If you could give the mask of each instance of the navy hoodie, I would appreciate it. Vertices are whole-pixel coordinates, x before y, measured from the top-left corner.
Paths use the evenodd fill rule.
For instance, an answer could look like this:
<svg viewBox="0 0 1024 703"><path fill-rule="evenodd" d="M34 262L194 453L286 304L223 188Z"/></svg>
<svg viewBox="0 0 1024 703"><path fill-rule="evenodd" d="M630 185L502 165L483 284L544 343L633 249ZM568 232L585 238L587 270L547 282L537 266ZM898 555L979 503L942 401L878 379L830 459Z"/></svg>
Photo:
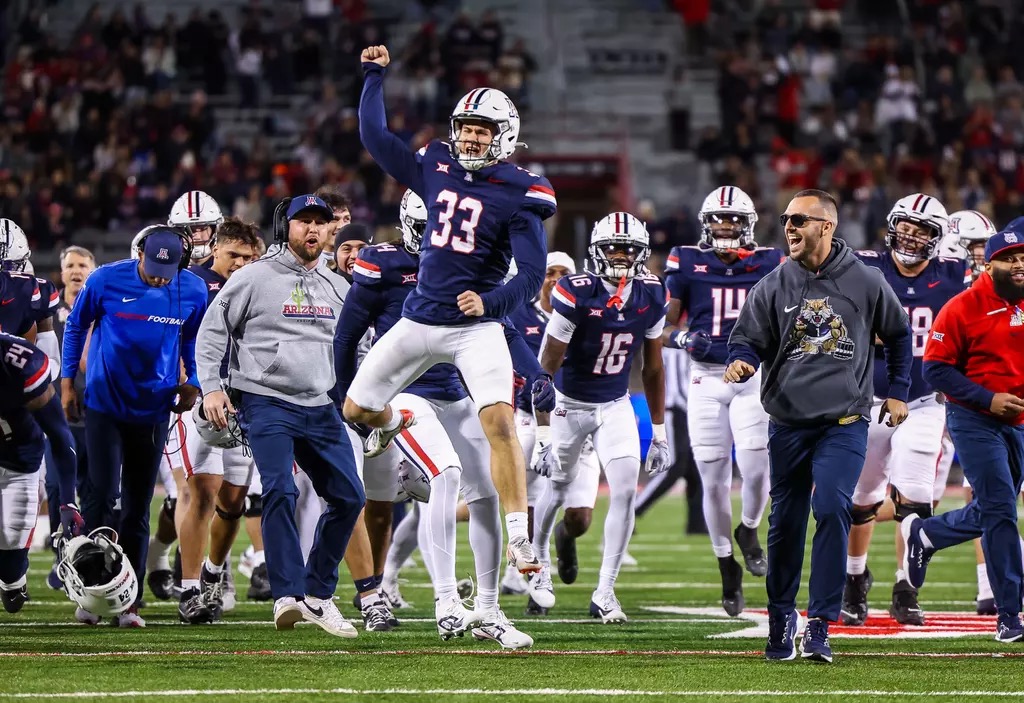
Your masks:
<svg viewBox="0 0 1024 703"><path fill-rule="evenodd" d="M874 346L875 335L883 341L890 383L889 397L906 401L909 390L912 361L912 338L908 318L898 298L879 271L862 263L842 240L834 239L830 255L819 271L810 271L790 258L751 288L729 340L729 361L744 360L756 367L763 362L761 402L773 421L785 425L810 425L834 422L852 415L868 415L872 406Z"/></svg>

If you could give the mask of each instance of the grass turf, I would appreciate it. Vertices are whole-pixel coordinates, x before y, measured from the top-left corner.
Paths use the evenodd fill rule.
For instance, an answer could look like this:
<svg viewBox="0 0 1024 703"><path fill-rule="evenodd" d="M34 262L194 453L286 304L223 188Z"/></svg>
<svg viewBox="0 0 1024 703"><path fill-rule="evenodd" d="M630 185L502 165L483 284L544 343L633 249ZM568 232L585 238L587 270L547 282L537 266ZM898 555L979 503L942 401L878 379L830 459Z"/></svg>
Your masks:
<svg viewBox="0 0 1024 703"><path fill-rule="evenodd" d="M218 626L179 626L174 603L155 601L147 590L146 629L129 631L73 625L73 605L44 584L51 560L45 552L32 554L29 581L33 600L17 615L0 614L0 700L232 700L261 701L416 700L475 701L512 696L547 702L568 696L573 700L817 700L868 696L906 700L998 700L1021 697L1024 646L994 643L992 620L956 616L944 611L973 615L975 568L971 544L937 555L920 599L930 619L925 630L897 627L880 612L853 638L834 633L835 664L826 666L800 661L768 664L762 659L765 594L762 580L744 576L749 616L730 620L719 608L718 568L706 537L682 535L681 497L671 495L640 521L630 549L640 566L621 571L617 593L631 621L623 625L603 625L587 616L589 597L597 578L602 501L591 533L580 540L581 574L572 587L555 582L558 602L548 618L523 617L525 596L502 596L504 612L537 640L533 651L501 653L494 642L477 642L469 636L442 643L434 630L431 590L422 567L403 571L403 594L416 607L398 613L404 624L393 633L361 633L355 640L339 640L308 624L289 632L274 631L269 604L242 602ZM893 525L878 527L869 563L877 578L870 597L873 608L887 609L894 570ZM460 526L459 575L473 571L464 525ZM352 586L343 579L338 593L342 611L352 617ZM801 603L806 603L807 550ZM948 498L940 510L958 506L958 498Z"/></svg>

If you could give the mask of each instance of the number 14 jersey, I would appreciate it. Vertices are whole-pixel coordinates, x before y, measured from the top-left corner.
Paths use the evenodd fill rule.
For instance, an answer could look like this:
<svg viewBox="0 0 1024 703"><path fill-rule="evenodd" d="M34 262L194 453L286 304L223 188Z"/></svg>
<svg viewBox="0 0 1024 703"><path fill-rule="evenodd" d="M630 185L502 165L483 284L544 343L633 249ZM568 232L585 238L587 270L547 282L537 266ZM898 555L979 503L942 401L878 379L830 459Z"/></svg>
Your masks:
<svg viewBox="0 0 1024 703"><path fill-rule="evenodd" d="M691 246L679 246L672 249L666 264L667 286L671 297L680 301L681 311L687 318L690 331L702 331L708 334L712 342L710 352L702 361L709 363L726 364L728 357L728 340L750 289L776 267L786 256L781 250L773 248L757 248L744 254L732 263L724 263L714 251Z"/></svg>

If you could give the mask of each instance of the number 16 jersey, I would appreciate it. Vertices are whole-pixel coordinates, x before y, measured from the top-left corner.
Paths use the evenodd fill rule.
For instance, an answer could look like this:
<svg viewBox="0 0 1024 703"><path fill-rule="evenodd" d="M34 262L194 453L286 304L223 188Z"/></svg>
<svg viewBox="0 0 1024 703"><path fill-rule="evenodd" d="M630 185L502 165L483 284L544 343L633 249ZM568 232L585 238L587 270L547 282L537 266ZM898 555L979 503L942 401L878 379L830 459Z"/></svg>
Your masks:
<svg viewBox="0 0 1024 703"><path fill-rule="evenodd" d="M711 338L712 344L709 354L702 360L707 363L726 364L728 357L728 340L750 289L781 263L786 256L781 250L773 248L758 248L744 253L733 263L725 263L714 251L691 246L679 246L672 249L666 265L667 278L666 283L671 297L680 301L681 311L687 318L690 331L704 331Z"/></svg>

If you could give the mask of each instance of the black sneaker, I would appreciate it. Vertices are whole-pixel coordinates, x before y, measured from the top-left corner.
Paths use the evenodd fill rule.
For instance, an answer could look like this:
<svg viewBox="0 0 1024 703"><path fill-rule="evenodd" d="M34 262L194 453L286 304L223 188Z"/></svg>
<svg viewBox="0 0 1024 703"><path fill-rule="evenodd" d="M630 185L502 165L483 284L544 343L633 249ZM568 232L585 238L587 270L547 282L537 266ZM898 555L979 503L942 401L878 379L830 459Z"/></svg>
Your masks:
<svg viewBox="0 0 1024 703"><path fill-rule="evenodd" d="M397 622L390 610L387 606L383 599L378 598L376 601L362 608L361 612L364 623L364 627L366 631L376 631L380 632L393 630L394 626L392 622Z"/></svg>
<svg viewBox="0 0 1024 703"><path fill-rule="evenodd" d="M250 580L250 585L247 592L247 598L256 601L268 601L272 599L272 594L267 569L266 563L263 563L254 568Z"/></svg>
<svg viewBox="0 0 1024 703"><path fill-rule="evenodd" d="M203 602L213 615L214 620L220 620L223 612L223 587L221 573L214 574L207 570L204 562L201 572L200 579L200 588Z"/></svg>
<svg viewBox="0 0 1024 703"><path fill-rule="evenodd" d="M906 625L922 626L926 623L923 612L918 603L918 591L906 580L894 584L892 595L892 602L889 613L898 623Z"/></svg>
<svg viewBox="0 0 1024 703"><path fill-rule="evenodd" d="M0 589L0 599L6 612L13 614L19 612L22 608L24 604L30 600L26 584L20 587L11 589Z"/></svg>
<svg viewBox="0 0 1024 703"><path fill-rule="evenodd" d="M192 624L206 624L213 623L215 619L214 613L203 600L203 595L200 590L196 588L192 588L187 591L183 592L180 598L178 609L180 620L185 623Z"/></svg>
<svg viewBox="0 0 1024 703"><path fill-rule="evenodd" d="M873 583L873 576L868 568L864 573L859 575L847 575L844 589L840 619L841 624L848 626L860 626L864 624L868 615L868 606L867 595Z"/></svg>
<svg viewBox="0 0 1024 703"><path fill-rule="evenodd" d="M550 610L537 604L532 597L529 597L525 611L525 615L530 616L546 616Z"/></svg>
<svg viewBox="0 0 1024 703"><path fill-rule="evenodd" d="M174 595L174 575L172 570L158 570L150 572L147 576L147 583L154 596L160 600L170 600Z"/></svg>
<svg viewBox="0 0 1024 703"><path fill-rule="evenodd" d="M578 576L578 558L575 538L569 535L562 520L554 527L554 541L557 558L557 571L562 583L571 584L575 582Z"/></svg>
<svg viewBox="0 0 1024 703"><path fill-rule="evenodd" d="M729 616L736 617L743 611L745 604L742 588L742 578L743 570L733 556L718 558L718 562L722 581L722 607Z"/></svg>
<svg viewBox="0 0 1024 703"><path fill-rule="evenodd" d="M756 529L747 527L741 523L734 531L734 537L742 553L746 569L752 575L756 577L764 577L767 572L767 563L764 551L761 547Z"/></svg>

